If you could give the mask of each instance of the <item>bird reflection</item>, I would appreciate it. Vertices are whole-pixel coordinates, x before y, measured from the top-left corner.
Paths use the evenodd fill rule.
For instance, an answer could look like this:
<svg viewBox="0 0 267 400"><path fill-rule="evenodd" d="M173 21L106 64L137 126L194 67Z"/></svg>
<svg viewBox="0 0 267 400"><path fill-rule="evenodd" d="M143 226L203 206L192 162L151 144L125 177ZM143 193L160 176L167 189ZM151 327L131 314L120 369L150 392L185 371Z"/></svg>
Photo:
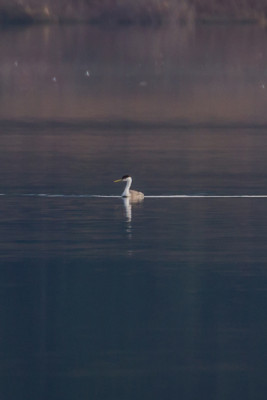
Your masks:
<svg viewBox="0 0 267 400"><path fill-rule="evenodd" d="M134 200L129 197L123 197L122 199L124 204L125 210L126 222L130 223L132 220L132 206L140 203L143 202L143 199L138 199Z"/></svg>
<svg viewBox="0 0 267 400"><path fill-rule="evenodd" d="M132 206L130 200L130 198L128 197L124 197L123 200L124 205L125 209L125 213L126 219L127 222L131 222L132 218Z"/></svg>
<svg viewBox="0 0 267 400"><path fill-rule="evenodd" d="M129 246L130 246L127 251L128 256L131 257L133 254L133 249L131 248L132 232L132 207L136 205L138 202L138 204L142 203L143 199L135 200L129 197L124 197L122 198L125 210L126 226L126 235L129 241Z"/></svg>

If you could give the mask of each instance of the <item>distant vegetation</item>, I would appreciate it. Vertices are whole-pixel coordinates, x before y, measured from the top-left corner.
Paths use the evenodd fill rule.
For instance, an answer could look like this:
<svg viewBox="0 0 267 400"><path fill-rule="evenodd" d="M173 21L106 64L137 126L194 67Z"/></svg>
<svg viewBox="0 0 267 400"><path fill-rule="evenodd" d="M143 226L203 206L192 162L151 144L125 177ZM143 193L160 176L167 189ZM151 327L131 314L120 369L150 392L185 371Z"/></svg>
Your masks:
<svg viewBox="0 0 267 400"><path fill-rule="evenodd" d="M198 20L206 22L245 22L254 22L266 25L267 17L267 0L193 0Z"/></svg>
<svg viewBox="0 0 267 400"><path fill-rule="evenodd" d="M193 21L212 22L229 22L233 21L246 22L258 22L265 25L267 17L267 4L266 0L0 0L0 24L46 22L77 23L81 22L92 23L119 24L160 24L172 22L189 23Z"/></svg>

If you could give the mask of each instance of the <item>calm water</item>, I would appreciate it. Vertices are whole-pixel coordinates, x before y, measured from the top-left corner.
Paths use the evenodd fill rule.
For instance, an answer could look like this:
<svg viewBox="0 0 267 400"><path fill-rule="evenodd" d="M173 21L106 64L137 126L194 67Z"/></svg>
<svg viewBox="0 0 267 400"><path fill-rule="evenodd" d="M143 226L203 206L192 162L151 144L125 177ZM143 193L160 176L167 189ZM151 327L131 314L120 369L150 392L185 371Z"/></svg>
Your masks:
<svg viewBox="0 0 267 400"><path fill-rule="evenodd" d="M267 39L265 31L254 27L231 28L222 26L173 29L138 29L102 30L84 27L35 27L23 30L3 30L0 39L0 210L0 260L0 397L4 400L52 399L94 399L98 400L175 399L266 399L267 332L267 198L211 198L212 195L267 195L266 88ZM92 195L119 195L124 187L112 181L127 173L132 174L135 187L149 196L203 195L208 197L167 198L148 197L141 203L130 205L115 197L92 197Z"/></svg>

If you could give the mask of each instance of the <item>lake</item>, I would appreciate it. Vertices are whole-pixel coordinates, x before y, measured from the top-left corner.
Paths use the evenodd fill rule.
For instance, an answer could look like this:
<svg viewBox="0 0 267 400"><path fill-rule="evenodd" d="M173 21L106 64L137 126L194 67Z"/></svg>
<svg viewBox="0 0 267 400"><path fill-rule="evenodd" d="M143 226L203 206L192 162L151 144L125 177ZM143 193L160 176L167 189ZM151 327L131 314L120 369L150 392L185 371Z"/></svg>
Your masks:
<svg viewBox="0 0 267 400"><path fill-rule="evenodd" d="M91 399L101 400L170 399L266 399L267 263L267 147L266 137L267 43L266 31L256 26L185 26L181 27L100 29L95 27L65 25L5 29L1 31L0 62L0 231L1 235L0 250L0 396L2 400ZM132 203L119 198L125 185L112 182L125 174L133 175L133 188L145 193L144 202Z"/></svg>

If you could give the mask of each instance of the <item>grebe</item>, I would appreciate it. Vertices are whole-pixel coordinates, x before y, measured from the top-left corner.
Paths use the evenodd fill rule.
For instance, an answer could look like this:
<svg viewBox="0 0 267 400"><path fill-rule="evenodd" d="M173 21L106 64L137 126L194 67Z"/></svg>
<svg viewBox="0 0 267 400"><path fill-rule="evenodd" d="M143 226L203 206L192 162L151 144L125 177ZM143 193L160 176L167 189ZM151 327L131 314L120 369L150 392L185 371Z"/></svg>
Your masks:
<svg viewBox="0 0 267 400"><path fill-rule="evenodd" d="M115 182L119 182L123 181L126 182L126 185L124 190L121 196L129 198L128 197L133 201L140 200L144 199L144 194L141 192L136 191L134 190L130 190L130 188L132 183L132 179L129 175L125 175L120 179L113 181Z"/></svg>

